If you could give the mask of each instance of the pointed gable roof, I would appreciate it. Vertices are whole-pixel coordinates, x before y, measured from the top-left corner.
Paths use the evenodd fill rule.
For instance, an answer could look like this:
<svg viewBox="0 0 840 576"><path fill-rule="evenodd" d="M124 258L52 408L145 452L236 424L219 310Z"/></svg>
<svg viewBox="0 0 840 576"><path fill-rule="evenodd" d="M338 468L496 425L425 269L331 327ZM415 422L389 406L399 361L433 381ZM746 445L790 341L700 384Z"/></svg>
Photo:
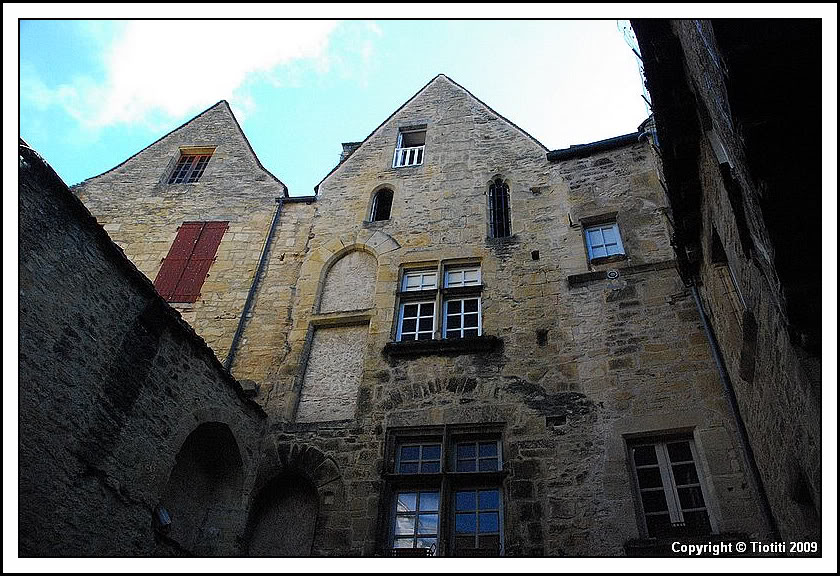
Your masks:
<svg viewBox="0 0 840 576"><path fill-rule="evenodd" d="M176 132L213 110L221 107L226 110L243 139L258 167L270 177L282 186L284 191L284 196L289 197L288 188L283 182L267 169L263 166L236 118L227 100L223 99L198 114L162 136L117 165L106 171L86 179L79 183L71 187L71 190L83 186L88 182L101 177L121 167L147 150Z"/></svg>
<svg viewBox="0 0 840 576"><path fill-rule="evenodd" d="M440 79L445 80L464 92L472 99L531 140L540 147L548 154L549 149L527 132L480 100L468 90L444 74L440 72L391 114L379 125L328 173L314 188L317 195L320 186L334 173L351 157L375 134L389 121L435 82Z"/></svg>

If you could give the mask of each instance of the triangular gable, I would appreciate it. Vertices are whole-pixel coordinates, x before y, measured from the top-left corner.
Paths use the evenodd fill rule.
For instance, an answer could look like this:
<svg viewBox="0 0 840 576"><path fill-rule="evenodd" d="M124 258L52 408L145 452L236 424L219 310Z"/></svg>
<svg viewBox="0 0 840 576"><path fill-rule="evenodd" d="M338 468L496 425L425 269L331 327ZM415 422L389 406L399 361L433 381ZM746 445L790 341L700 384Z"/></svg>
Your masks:
<svg viewBox="0 0 840 576"><path fill-rule="evenodd" d="M284 196L288 197L288 188L281 180L263 166L251 145L234 114L229 104L225 99L220 101L206 109L148 145L119 164L108 170L100 174L86 179L72 187L71 190L84 186L87 183L106 175L121 167L178 131L197 120L204 115L213 110L221 106L226 110L240 134L257 166L264 172L283 187L284 191Z"/></svg>
<svg viewBox="0 0 840 576"><path fill-rule="evenodd" d="M395 116L419 96L438 79L442 78L446 80L456 87L464 92L472 99L535 143L547 153L549 149L531 135L511 121L497 112L485 103L476 97L468 90L444 74L441 73L433 78L391 114L379 125L351 152L324 177L314 188L317 195L320 186L362 147L364 147L365 143Z"/></svg>

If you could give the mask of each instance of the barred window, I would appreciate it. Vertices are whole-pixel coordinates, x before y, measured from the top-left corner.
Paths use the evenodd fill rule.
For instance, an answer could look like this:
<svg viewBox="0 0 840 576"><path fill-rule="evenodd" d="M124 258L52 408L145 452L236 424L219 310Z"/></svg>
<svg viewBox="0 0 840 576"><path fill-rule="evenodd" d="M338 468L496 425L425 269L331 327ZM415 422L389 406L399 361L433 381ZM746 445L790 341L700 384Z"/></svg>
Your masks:
<svg viewBox="0 0 840 576"><path fill-rule="evenodd" d="M489 211L490 237L494 238L507 237L511 235L510 198L509 189L508 185L499 178L494 181L490 186L488 196Z"/></svg>

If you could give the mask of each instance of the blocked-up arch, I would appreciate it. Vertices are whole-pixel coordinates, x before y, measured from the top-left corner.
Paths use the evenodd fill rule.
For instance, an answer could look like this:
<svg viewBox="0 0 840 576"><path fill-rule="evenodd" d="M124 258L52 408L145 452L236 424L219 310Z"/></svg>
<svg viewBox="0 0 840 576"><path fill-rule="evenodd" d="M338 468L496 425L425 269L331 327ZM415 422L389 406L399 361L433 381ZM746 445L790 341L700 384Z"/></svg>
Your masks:
<svg viewBox="0 0 840 576"><path fill-rule="evenodd" d="M373 254L363 249L351 249L340 255L327 270L322 286L319 312L323 313L367 309L373 307L376 281L377 259Z"/></svg>

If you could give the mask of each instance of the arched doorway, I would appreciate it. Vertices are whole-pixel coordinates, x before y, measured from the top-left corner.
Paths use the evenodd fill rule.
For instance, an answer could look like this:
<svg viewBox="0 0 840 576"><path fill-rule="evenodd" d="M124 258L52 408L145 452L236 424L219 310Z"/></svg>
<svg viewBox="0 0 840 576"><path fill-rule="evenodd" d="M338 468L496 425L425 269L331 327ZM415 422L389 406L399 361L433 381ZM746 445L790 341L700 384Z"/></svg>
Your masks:
<svg viewBox="0 0 840 576"><path fill-rule="evenodd" d="M254 500L249 517L246 547L246 551L249 556L307 556L311 554L318 514L319 500L318 492L311 482L299 474L287 473L277 476L262 488Z"/></svg>

